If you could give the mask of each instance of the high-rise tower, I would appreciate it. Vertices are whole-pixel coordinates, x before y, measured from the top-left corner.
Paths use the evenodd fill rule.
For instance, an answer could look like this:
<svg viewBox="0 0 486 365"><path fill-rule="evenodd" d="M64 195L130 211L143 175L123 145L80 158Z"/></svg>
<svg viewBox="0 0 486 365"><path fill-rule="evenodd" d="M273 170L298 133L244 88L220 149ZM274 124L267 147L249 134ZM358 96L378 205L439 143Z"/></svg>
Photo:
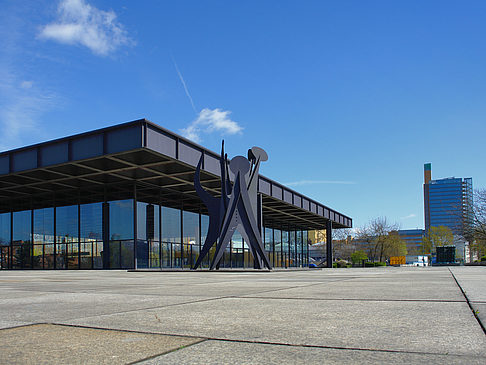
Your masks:
<svg viewBox="0 0 486 365"><path fill-rule="evenodd" d="M427 162L424 166L424 207L425 229L426 235L432 226L445 226L451 229L454 235L465 237L467 233L468 224L472 221L473 196L472 191L472 178L456 178L454 177L432 180L431 175L431 164Z"/></svg>

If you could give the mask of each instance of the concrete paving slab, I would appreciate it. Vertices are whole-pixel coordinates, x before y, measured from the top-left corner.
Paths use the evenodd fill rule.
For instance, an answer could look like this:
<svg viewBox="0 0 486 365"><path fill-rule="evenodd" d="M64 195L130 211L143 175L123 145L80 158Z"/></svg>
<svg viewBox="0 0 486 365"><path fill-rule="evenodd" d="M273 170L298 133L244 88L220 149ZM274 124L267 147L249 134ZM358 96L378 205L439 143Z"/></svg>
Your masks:
<svg viewBox="0 0 486 365"><path fill-rule="evenodd" d="M253 294L248 294L248 296L287 298L341 299L363 299L386 300L425 300L466 301L461 292L451 277L443 278L433 278L428 279L406 275L403 277L386 277L359 279L352 279L334 282L327 282L322 284L310 286L304 286L271 292L265 292L257 295Z"/></svg>
<svg viewBox="0 0 486 365"><path fill-rule="evenodd" d="M304 347L220 341L209 340L139 363L145 365L172 364L185 365L238 364L310 364L375 364L379 363L436 364L440 365L447 364L484 364L486 358L482 357L446 355L388 352Z"/></svg>
<svg viewBox="0 0 486 365"><path fill-rule="evenodd" d="M482 302L486 303L486 266L464 266L460 267L451 267L450 270L454 275L456 279L468 298L472 302Z"/></svg>
<svg viewBox="0 0 486 365"><path fill-rule="evenodd" d="M364 362L384 362L379 353L395 354L399 351L412 357L396 358L396 362L440 362L445 353L449 354L446 363L474 363L486 350L486 338L447 267L415 268L332 269L262 273L240 272L163 272L157 273L113 271L0 271L0 328L16 326L26 323L53 322L85 324L91 326L210 338L211 342L236 343L243 341L256 341L255 348L220 347L229 360L234 353L238 363L244 363L246 350L256 362L271 362L265 355L267 351L283 362L312 362L307 353L319 350L320 363L326 356L339 362L353 362L353 356L345 355L349 352ZM456 269L459 275L470 287L466 292L477 293L475 299L480 299L483 272ZM478 306L479 314L486 313L481 300L470 302ZM210 345L206 355L207 361L218 348ZM296 357L286 351L287 347L303 354ZM267 349L262 341L284 350ZM75 345L66 344L65 349L68 353ZM365 356L378 353L375 361ZM338 357L333 357L333 351L342 351Z"/></svg>
<svg viewBox="0 0 486 365"><path fill-rule="evenodd" d="M471 305L476 314L476 315L481 323L482 323L483 327L486 328L486 303L476 302L472 302Z"/></svg>
<svg viewBox="0 0 486 365"><path fill-rule="evenodd" d="M79 319L65 323L120 329L128 329L169 334L187 335L217 339L226 339L280 343L298 345L309 345L354 348L426 352L443 354L478 355L486 355L486 338L466 303L447 302L353 301L282 299L225 298L217 300L173 306L165 308Z"/></svg>
<svg viewBox="0 0 486 365"><path fill-rule="evenodd" d="M10 320L0 319L0 329L16 327L26 325L31 324L34 322L16 321ZM0 348L1 350L1 346Z"/></svg>
<svg viewBox="0 0 486 365"><path fill-rule="evenodd" d="M0 363L7 364L125 364L145 359L171 351L199 342L201 339L138 333L63 326L46 324L34 325L0 330L0 341L1 345L0 358Z"/></svg>
<svg viewBox="0 0 486 365"><path fill-rule="evenodd" d="M99 315L158 307L162 307L175 304L191 302L197 300L201 300L201 297L177 296L144 296L116 294L72 293L51 293L48 295L40 295L33 297L27 297L23 296L18 298L0 299L0 313L8 313L9 320L15 321L40 323L45 322L53 322L70 319L95 316Z"/></svg>

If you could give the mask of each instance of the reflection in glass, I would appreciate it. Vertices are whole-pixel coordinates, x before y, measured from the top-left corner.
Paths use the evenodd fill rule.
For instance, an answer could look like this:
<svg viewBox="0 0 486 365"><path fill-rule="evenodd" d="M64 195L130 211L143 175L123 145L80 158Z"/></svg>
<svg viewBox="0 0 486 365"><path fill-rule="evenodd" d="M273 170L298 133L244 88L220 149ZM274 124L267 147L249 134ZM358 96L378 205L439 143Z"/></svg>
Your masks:
<svg viewBox="0 0 486 365"><path fill-rule="evenodd" d="M291 267L295 267L296 265L296 239L295 241L296 232L292 230L293 231L289 231L289 250L290 254L289 259L289 266Z"/></svg>
<svg viewBox="0 0 486 365"><path fill-rule="evenodd" d="M0 246L6 246L10 245L10 235L11 231L10 227L11 219L11 214L9 213L3 213L1 214L0 215Z"/></svg>
<svg viewBox="0 0 486 365"><path fill-rule="evenodd" d="M274 250L273 233L273 229L265 227L264 230L264 239L265 249L268 255L271 265L274 266Z"/></svg>
<svg viewBox="0 0 486 365"><path fill-rule="evenodd" d="M110 207L109 212L109 224L110 240L116 241L128 239L133 240L134 217L133 212L133 200L129 199L128 200L112 201L109 203Z"/></svg>
<svg viewBox="0 0 486 365"><path fill-rule="evenodd" d="M304 265L307 266L308 266L309 263L308 258L308 243L309 245L308 238L308 232L309 231L305 230L303 232L303 253Z"/></svg>
<svg viewBox="0 0 486 365"><path fill-rule="evenodd" d="M192 268L195 263L197 257L199 253L199 244L200 240L199 233L199 214L191 212L183 211L183 241L184 245L183 260L183 264L185 268Z"/></svg>
<svg viewBox="0 0 486 365"><path fill-rule="evenodd" d="M282 230L282 247L283 253L282 258L284 267L289 267L290 265L290 255L289 248L290 250L289 243L289 232L287 231Z"/></svg>
<svg viewBox="0 0 486 365"><path fill-rule="evenodd" d="M275 255L275 266L281 267L283 266L282 255L281 235L281 230L275 229L274 230L274 235Z"/></svg>
<svg viewBox="0 0 486 365"><path fill-rule="evenodd" d="M236 230L231 240L232 250L232 267L238 267L240 268L244 267L244 249L243 240L241 234Z"/></svg>
<svg viewBox="0 0 486 365"><path fill-rule="evenodd" d="M170 257L171 259L169 267L181 267L182 263L181 258L181 210L167 207L162 207L162 239L163 243L169 244L171 255Z"/></svg>
<svg viewBox="0 0 486 365"><path fill-rule="evenodd" d="M133 258L134 217L133 200L128 199L126 200L113 201L109 202L109 231L110 241L109 245L110 249L110 268L133 268L134 263ZM147 264L148 254L147 250L145 250L146 254L142 264Z"/></svg>
<svg viewBox="0 0 486 365"><path fill-rule="evenodd" d="M93 203L91 204L86 204L80 205L80 223L81 235L80 239L81 245L81 250L80 254L81 258L81 267L86 269L91 268L102 268L103 264L102 255L103 255L102 226L102 203Z"/></svg>
<svg viewBox="0 0 486 365"><path fill-rule="evenodd" d="M78 208L77 204L72 206L56 207L56 242L60 244L66 244L66 259L67 268L72 269L79 267L79 255L78 224Z"/></svg>
<svg viewBox="0 0 486 365"><path fill-rule="evenodd" d="M177 209L166 207L162 207L162 241L165 242L176 243L181 244L181 221L180 223L181 214L179 209Z"/></svg>
<svg viewBox="0 0 486 365"><path fill-rule="evenodd" d="M31 214L31 210L25 211L13 212L13 226L12 259L12 264L14 268L32 268L32 248L31 235L32 231Z"/></svg>
<svg viewBox="0 0 486 365"><path fill-rule="evenodd" d="M207 233L209 225L209 216L202 214L201 215L201 249L207 237ZM210 261L214 255L214 249L211 249L209 253L203 260L201 264L202 269L203 268L209 268L210 262Z"/></svg>

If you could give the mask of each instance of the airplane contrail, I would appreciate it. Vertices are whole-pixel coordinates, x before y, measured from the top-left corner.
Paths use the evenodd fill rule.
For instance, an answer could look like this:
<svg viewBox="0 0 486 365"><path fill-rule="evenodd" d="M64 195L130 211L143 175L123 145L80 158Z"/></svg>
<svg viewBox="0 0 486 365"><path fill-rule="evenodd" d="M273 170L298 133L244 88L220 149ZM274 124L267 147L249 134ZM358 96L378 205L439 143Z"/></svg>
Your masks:
<svg viewBox="0 0 486 365"><path fill-rule="evenodd" d="M173 62L176 69L177 73L184 88L186 94L188 98L195 113L196 114L198 114L192 97L188 89L184 79L173 56L172 54L171 57L171 58Z"/></svg>

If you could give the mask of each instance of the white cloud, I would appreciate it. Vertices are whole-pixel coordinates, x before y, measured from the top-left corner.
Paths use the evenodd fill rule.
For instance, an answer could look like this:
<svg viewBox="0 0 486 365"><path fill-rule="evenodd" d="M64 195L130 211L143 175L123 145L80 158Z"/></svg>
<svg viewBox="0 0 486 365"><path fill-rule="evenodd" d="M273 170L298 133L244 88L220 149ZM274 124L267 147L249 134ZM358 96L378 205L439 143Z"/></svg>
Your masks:
<svg viewBox="0 0 486 365"><path fill-rule="evenodd" d="M32 88L33 84L33 81L22 81L20 85L20 87L24 89L28 89Z"/></svg>
<svg viewBox="0 0 486 365"><path fill-rule="evenodd" d="M284 185L289 186L299 186L303 185L322 184L338 184L347 185L356 184L356 182L351 181L331 180L301 180L299 181L284 183Z"/></svg>
<svg viewBox="0 0 486 365"><path fill-rule="evenodd" d="M231 111L224 111L218 108L212 109L205 108L200 111L198 116L188 127L181 130L183 136L196 142L201 142L201 133L211 133L215 131L218 131L224 134L235 134L240 133L243 129L238 123L230 119Z"/></svg>
<svg viewBox="0 0 486 365"><path fill-rule="evenodd" d="M39 132L38 120L41 115L52 108L58 100L57 96L51 92L35 87L33 81L17 81L17 77L12 71L4 70L0 74L0 105L0 131L3 137L0 143L0 149L9 149L21 142L22 137L30 133Z"/></svg>
<svg viewBox="0 0 486 365"><path fill-rule="evenodd" d="M408 215L400 218L400 219L404 220L413 218L417 217L415 216L417 215L412 213Z"/></svg>
<svg viewBox="0 0 486 365"><path fill-rule="evenodd" d="M112 11L105 11L98 9L82 0L62 0L58 7L58 17L55 22L49 24L43 27L39 35L41 38L54 40L61 43L72 45L78 44L87 47L95 54L105 56L113 52L120 46L133 44L133 40L129 37L121 24L116 19L116 14Z"/></svg>

